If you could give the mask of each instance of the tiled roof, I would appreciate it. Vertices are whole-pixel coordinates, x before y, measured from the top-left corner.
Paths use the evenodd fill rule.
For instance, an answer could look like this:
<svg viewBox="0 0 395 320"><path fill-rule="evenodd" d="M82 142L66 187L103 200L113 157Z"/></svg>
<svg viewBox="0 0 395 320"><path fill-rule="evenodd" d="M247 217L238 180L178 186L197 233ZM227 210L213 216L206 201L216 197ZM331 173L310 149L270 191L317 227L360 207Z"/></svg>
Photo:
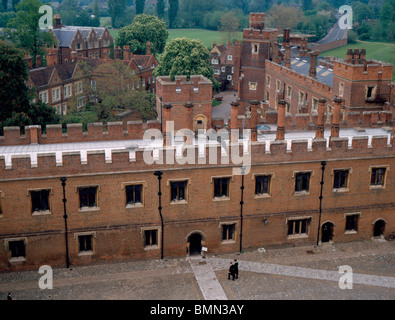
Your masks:
<svg viewBox="0 0 395 320"><path fill-rule="evenodd" d="M33 82L37 88L48 84L50 80L50 78L54 69L54 67L42 67L40 68L31 69L30 72L30 77Z"/></svg>
<svg viewBox="0 0 395 320"><path fill-rule="evenodd" d="M291 69L296 72L303 75L308 76L309 72L310 62L310 58L308 57L302 57L300 58L292 58L291 61ZM316 79L320 82L332 87L333 85L333 70L328 68L326 68L319 66L320 67L316 67Z"/></svg>

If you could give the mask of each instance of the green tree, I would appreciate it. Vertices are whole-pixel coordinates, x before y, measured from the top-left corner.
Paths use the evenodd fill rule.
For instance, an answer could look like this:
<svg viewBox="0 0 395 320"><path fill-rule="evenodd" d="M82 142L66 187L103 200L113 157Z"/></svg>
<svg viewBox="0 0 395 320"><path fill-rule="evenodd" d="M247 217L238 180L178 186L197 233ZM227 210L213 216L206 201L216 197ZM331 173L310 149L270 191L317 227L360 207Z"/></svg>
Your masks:
<svg viewBox="0 0 395 320"><path fill-rule="evenodd" d="M146 47L148 40L151 44L151 49L154 54L159 54L163 52L168 36L165 22L157 17L150 15L142 14L135 17L131 25L124 27L120 29L115 40L118 46L129 45L131 49L131 52L138 54L146 54Z"/></svg>
<svg viewBox="0 0 395 320"><path fill-rule="evenodd" d="M55 113L55 109L41 102L31 103L33 93L27 87L25 83L28 78L28 67L24 59L22 52L11 45L0 41L0 127L9 126L23 126L32 124L36 124L44 126L49 123L57 123L57 117Z"/></svg>
<svg viewBox="0 0 395 320"><path fill-rule="evenodd" d="M32 56L33 67L35 67L36 56L40 55L44 57L46 56L45 46L50 46L54 44L54 38L52 34L48 32L44 32L39 29L39 20L42 15L38 11L39 7L43 5L39 0L24 0L17 5L17 14L15 18L10 20L7 26L11 29L6 29L6 32L12 42L19 48L23 49Z"/></svg>
<svg viewBox="0 0 395 320"><path fill-rule="evenodd" d="M225 33L226 33L226 41L230 41L235 38L236 32L239 31L240 25L239 20L235 13L231 11L226 13L221 17L219 30Z"/></svg>
<svg viewBox="0 0 395 320"><path fill-rule="evenodd" d="M28 109L31 96L27 87L25 84L28 78L28 67L24 59L23 53L13 45L0 41L0 122L2 122L6 119L11 117L13 112L19 113Z"/></svg>
<svg viewBox="0 0 395 320"><path fill-rule="evenodd" d="M7 10L8 4L8 0L2 0L2 6L5 13Z"/></svg>
<svg viewBox="0 0 395 320"><path fill-rule="evenodd" d="M13 11L16 11L16 7L19 2L19 0L12 0L12 7Z"/></svg>
<svg viewBox="0 0 395 320"><path fill-rule="evenodd" d="M164 0L158 0L156 6L156 10L158 17L162 19L164 16L165 9L165 5Z"/></svg>
<svg viewBox="0 0 395 320"><path fill-rule="evenodd" d="M303 12L300 8L289 7L282 4L280 5L275 5L271 7L266 16L268 21L268 25L269 25L275 28L286 28L295 29L297 25L305 20Z"/></svg>
<svg viewBox="0 0 395 320"><path fill-rule="evenodd" d="M177 0L169 0L168 18L169 20L169 28L174 28L179 8L179 1Z"/></svg>
<svg viewBox="0 0 395 320"><path fill-rule="evenodd" d="M145 4L145 0L135 0L136 11L136 15L142 14L144 11Z"/></svg>
<svg viewBox="0 0 395 320"><path fill-rule="evenodd" d="M126 9L126 0L108 0L108 4L110 17L111 17L112 25L114 28L118 27L117 20L121 18L123 15Z"/></svg>
<svg viewBox="0 0 395 320"><path fill-rule="evenodd" d="M213 70L209 62L209 51L200 40L197 40L185 38L172 39L172 40L166 44L165 50L161 56L161 62L157 68L153 71L155 76L170 76L173 80L176 75L186 75L188 79L192 75L203 75L212 81L214 90L218 91L220 86L218 82L215 80Z"/></svg>

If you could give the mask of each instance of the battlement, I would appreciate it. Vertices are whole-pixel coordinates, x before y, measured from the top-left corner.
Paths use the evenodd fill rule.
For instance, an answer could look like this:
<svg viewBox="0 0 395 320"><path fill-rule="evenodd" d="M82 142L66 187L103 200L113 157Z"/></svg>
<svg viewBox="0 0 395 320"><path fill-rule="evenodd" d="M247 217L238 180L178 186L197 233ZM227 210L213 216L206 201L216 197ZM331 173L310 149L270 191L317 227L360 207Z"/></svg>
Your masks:
<svg viewBox="0 0 395 320"><path fill-rule="evenodd" d="M135 139L142 139L145 131L146 130L155 128L160 129L160 121L155 120L146 122L140 121L129 121L125 123L121 122L110 122L106 124L102 123L89 123L87 126L87 131L83 131L83 126L81 123L75 124L68 124L65 131L60 124L50 125L46 125L46 132L42 133L41 126L29 126L25 127L25 133L21 135L21 129L18 127L4 127L4 136L0 136L0 146L20 145L41 144L66 143L102 141L126 140Z"/></svg>
<svg viewBox="0 0 395 320"><path fill-rule="evenodd" d="M266 60L265 64L266 72L269 73L275 73L290 80L296 81L301 87L311 88L311 90L316 90L322 92L326 96L332 98L333 92L332 86L323 83L319 81L315 78L310 77L306 75L303 75L288 68L282 66L272 61Z"/></svg>
<svg viewBox="0 0 395 320"><path fill-rule="evenodd" d="M204 167L240 167L240 158L244 165L257 165L266 163L319 161L323 159L327 161L350 160L356 157L360 159L375 156L395 156L395 149L393 145L393 138L389 135L355 136L326 139L303 138L282 140L264 140L250 143L242 142L229 145L211 144L172 146L167 147L157 146L141 148L135 146L123 147L116 145L110 148L88 150L89 149L40 152L12 153L0 155L0 171L2 179L9 179L54 176L65 176L75 174L94 174L110 172L125 172L146 170L195 168ZM237 159L233 162L234 154Z"/></svg>
<svg viewBox="0 0 395 320"><path fill-rule="evenodd" d="M337 59L333 59L333 67L334 77L341 77L352 80L373 80L377 81L378 79L382 80L386 80L391 82L392 78L393 66L392 64L374 60L358 60L358 62L354 62L347 60Z"/></svg>
<svg viewBox="0 0 395 320"><path fill-rule="evenodd" d="M181 102L208 101L212 99L212 82L207 78L201 75L192 75L188 81L187 76L175 76L173 81L170 76L160 76L156 78L156 87L157 97L161 97L163 101L168 103Z"/></svg>
<svg viewBox="0 0 395 320"><path fill-rule="evenodd" d="M243 32L243 41L248 41L255 40L259 41L259 40L271 42L277 42L278 32L278 30L273 28L266 28L264 29L244 29Z"/></svg>
<svg viewBox="0 0 395 320"><path fill-rule="evenodd" d="M252 11L249 15L249 28L252 29L264 29L265 25L265 13L252 13Z"/></svg>

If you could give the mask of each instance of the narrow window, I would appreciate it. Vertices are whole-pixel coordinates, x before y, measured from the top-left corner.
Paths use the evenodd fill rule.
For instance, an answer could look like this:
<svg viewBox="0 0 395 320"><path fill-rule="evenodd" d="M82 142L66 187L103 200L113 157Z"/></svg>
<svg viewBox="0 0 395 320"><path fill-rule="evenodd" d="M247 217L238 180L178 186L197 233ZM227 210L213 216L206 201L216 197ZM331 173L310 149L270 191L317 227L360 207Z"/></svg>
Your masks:
<svg viewBox="0 0 395 320"><path fill-rule="evenodd" d="M80 235L79 237L78 235L79 247L79 252L89 252L93 251L92 240L92 235Z"/></svg>
<svg viewBox="0 0 395 320"><path fill-rule="evenodd" d="M235 224L230 224L232 225L223 225L222 228L222 239L223 241L230 240L234 240L235 236Z"/></svg>
<svg viewBox="0 0 395 320"><path fill-rule="evenodd" d="M26 257L25 244L23 240L16 240L14 241L10 241L8 242L9 250L11 258L18 258L22 257L24 258Z"/></svg>
<svg viewBox="0 0 395 320"><path fill-rule="evenodd" d="M358 229L358 223L359 215L349 215L347 216L346 217L346 231L357 231Z"/></svg>
<svg viewBox="0 0 395 320"><path fill-rule="evenodd" d="M269 175L264 175L260 176L256 176L255 179L256 183L255 188L255 193L256 195L269 194L270 192L270 186L271 176Z"/></svg>
<svg viewBox="0 0 395 320"><path fill-rule="evenodd" d="M171 201L177 201L186 200L186 191L187 181L182 181L180 182L171 182Z"/></svg>
<svg viewBox="0 0 395 320"><path fill-rule="evenodd" d="M215 178L214 181L214 197L228 197L229 195L229 178Z"/></svg>
<svg viewBox="0 0 395 320"><path fill-rule="evenodd" d="M372 170L371 177L371 181L370 185L373 186L384 186L384 180L385 176L386 168L373 168Z"/></svg>
<svg viewBox="0 0 395 320"><path fill-rule="evenodd" d="M80 208L89 207L96 207L96 201L97 187L85 187L79 189L80 204Z"/></svg>
<svg viewBox="0 0 395 320"><path fill-rule="evenodd" d="M371 87L371 86L367 88L367 99L373 98L373 93L374 87Z"/></svg>
<svg viewBox="0 0 395 320"><path fill-rule="evenodd" d="M41 190L37 191L32 191L30 192L31 196L32 208L32 212L48 211L50 210L49 205L49 190Z"/></svg>
<svg viewBox="0 0 395 320"><path fill-rule="evenodd" d="M158 230L145 230L144 235L145 233L145 246L151 246L158 245L158 240L157 238Z"/></svg>
<svg viewBox="0 0 395 320"><path fill-rule="evenodd" d="M134 205L138 203L142 203L142 185L129 185L125 187L126 193L126 205Z"/></svg>
<svg viewBox="0 0 395 320"><path fill-rule="evenodd" d="M344 189L348 187L348 178L349 170L335 170L334 173L334 181L333 188L336 189Z"/></svg>
<svg viewBox="0 0 395 320"><path fill-rule="evenodd" d="M309 183L311 174L310 172L307 172L303 173L297 173L295 176L295 192L309 192Z"/></svg>

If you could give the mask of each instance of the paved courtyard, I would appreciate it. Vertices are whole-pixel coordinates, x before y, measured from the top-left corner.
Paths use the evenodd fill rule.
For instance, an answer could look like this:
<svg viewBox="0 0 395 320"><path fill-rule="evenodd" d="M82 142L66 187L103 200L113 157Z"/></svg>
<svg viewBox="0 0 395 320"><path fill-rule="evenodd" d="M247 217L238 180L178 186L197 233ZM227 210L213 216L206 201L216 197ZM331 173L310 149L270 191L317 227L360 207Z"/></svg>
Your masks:
<svg viewBox="0 0 395 320"><path fill-rule="evenodd" d="M0 273L0 297L6 298L8 291L12 291L15 300L236 300L359 300L363 299L374 300L395 300L395 241L373 240L339 244L327 244L317 247L313 246L272 248L232 254L208 255L205 259L199 256L149 261L132 261L96 264L88 266L73 266L69 269L53 268L53 289L39 289L38 281L42 275L35 271ZM339 284L340 275L339 267L345 265L352 268L352 289L340 289ZM227 278L228 263L236 258L239 262L240 278L233 281Z"/></svg>

